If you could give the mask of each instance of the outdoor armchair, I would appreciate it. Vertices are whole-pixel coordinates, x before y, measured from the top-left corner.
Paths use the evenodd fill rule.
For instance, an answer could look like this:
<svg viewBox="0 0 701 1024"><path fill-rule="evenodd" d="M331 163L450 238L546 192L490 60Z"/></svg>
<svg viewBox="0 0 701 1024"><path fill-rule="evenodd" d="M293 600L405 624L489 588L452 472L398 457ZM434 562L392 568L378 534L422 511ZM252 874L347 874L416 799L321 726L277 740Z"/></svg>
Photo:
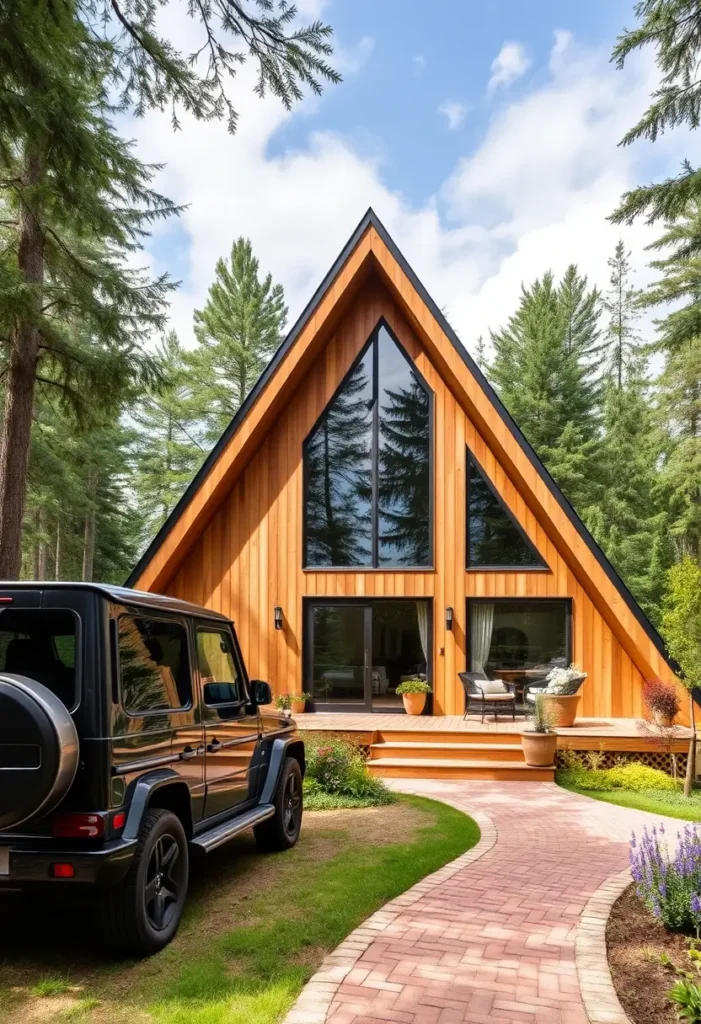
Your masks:
<svg viewBox="0 0 701 1024"><path fill-rule="evenodd" d="M516 695L502 680L489 680L484 672L462 672L458 674L465 692L465 705L464 720L472 710L481 712L481 721L484 721L485 711L494 713L495 722L499 711L510 712L515 720Z"/></svg>

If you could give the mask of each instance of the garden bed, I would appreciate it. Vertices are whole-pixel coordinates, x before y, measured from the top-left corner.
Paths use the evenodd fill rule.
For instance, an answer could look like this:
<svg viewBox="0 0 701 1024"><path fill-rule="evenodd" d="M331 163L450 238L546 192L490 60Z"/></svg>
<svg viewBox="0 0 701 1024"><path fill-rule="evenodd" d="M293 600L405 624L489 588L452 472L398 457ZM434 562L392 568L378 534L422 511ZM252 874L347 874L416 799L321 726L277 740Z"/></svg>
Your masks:
<svg viewBox="0 0 701 1024"><path fill-rule="evenodd" d="M619 898L613 906L606 929L606 940L609 964L615 989L622 1006L633 1024L678 1024L677 1012L670 1002L668 993L675 980L672 969L661 964L658 959L663 954L677 967L688 970L687 941L684 936L667 931L659 921L651 915L636 894L632 884Z"/></svg>

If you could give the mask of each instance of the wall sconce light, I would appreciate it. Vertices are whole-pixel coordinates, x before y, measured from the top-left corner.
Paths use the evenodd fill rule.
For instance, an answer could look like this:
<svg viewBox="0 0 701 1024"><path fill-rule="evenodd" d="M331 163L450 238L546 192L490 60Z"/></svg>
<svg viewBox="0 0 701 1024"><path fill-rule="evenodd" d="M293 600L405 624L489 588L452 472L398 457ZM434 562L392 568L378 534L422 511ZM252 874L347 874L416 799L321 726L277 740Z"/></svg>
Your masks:
<svg viewBox="0 0 701 1024"><path fill-rule="evenodd" d="M452 631L453 627L453 609L451 606L447 606L445 612L445 621L446 629Z"/></svg>
<svg viewBox="0 0 701 1024"><path fill-rule="evenodd" d="M283 609L279 606L274 606L274 626L276 630L281 630L283 627Z"/></svg>

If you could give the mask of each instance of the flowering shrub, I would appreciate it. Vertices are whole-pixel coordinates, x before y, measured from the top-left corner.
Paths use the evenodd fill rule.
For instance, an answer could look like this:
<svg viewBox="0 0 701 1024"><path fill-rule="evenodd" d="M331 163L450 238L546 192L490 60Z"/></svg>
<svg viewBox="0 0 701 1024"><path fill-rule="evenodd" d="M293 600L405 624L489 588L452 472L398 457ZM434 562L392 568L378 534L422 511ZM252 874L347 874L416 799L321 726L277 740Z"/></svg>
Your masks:
<svg viewBox="0 0 701 1024"><path fill-rule="evenodd" d="M645 705L652 712L656 712L671 719L675 718L680 711L681 701L674 685L656 678L643 681L642 695Z"/></svg>
<svg viewBox="0 0 701 1024"><path fill-rule="evenodd" d="M336 738L305 740L306 752L305 790L310 794L325 793L372 801L379 804L391 802L392 796L381 780L370 775L360 751L348 743Z"/></svg>
<svg viewBox="0 0 701 1024"><path fill-rule="evenodd" d="M633 833L630 851L630 865L638 896L653 914L670 930L694 931L698 937L701 930L701 835L696 826L687 825L678 836L678 846L672 859L664 837L664 825L649 832L645 827L639 841Z"/></svg>

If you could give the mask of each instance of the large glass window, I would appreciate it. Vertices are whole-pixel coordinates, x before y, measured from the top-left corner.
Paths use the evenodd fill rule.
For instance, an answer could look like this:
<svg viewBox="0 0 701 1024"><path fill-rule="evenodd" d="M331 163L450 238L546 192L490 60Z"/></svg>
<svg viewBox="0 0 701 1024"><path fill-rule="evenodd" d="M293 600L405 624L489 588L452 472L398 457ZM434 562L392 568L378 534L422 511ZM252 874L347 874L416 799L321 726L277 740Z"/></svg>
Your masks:
<svg viewBox="0 0 701 1024"><path fill-rule="evenodd" d="M545 563L508 508L497 494L472 455L468 452L467 497L467 568L546 568Z"/></svg>
<svg viewBox="0 0 701 1024"><path fill-rule="evenodd" d="M500 600L473 600L469 601L470 625L469 647L471 671L486 673L489 678L499 677L514 678L515 674L522 675L544 676L554 667L566 667L571 661L569 618L570 606L567 600L534 599L530 600L510 599Z"/></svg>
<svg viewBox="0 0 701 1024"><path fill-rule="evenodd" d="M305 565L310 566L364 566L368 567L427 566L431 561L430 482L430 392L385 326L380 326L307 440L305 447Z"/></svg>
<svg viewBox="0 0 701 1024"><path fill-rule="evenodd" d="M43 609L8 609L0 612L0 671L24 675L35 680L50 689L70 710L77 703L76 670L75 660L76 646L76 616L70 611Z"/></svg>

